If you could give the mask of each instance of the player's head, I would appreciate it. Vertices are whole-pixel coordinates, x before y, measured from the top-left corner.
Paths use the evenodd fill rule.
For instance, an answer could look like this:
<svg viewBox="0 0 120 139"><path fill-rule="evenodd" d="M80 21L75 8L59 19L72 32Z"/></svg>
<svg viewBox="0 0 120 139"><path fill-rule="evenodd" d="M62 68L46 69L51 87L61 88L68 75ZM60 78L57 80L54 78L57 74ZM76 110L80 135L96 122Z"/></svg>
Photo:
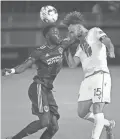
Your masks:
<svg viewBox="0 0 120 139"><path fill-rule="evenodd" d="M68 28L69 32L71 36L82 36L85 30L86 30L84 26L84 20L83 15L79 12L75 11L73 12L72 12L66 15L63 21L63 22Z"/></svg>
<svg viewBox="0 0 120 139"><path fill-rule="evenodd" d="M57 25L49 25L43 29L43 34L47 41L48 41L52 44L59 44L59 43L61 39L60 38L60 34L59 29L55 26Z"/></svg>

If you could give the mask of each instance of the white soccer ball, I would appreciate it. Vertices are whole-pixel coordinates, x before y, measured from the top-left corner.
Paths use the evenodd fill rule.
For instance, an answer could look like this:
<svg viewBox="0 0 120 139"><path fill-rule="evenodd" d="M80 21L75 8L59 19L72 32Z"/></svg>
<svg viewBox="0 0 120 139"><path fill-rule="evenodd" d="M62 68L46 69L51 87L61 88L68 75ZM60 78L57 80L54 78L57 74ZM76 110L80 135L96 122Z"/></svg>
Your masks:
<svg viewBox="0 0 120 139"><path fill-rule="evenodd" d="M49 23L53 23L57 21L58 17L58 13L55 7L47 5L47 6L42 7L40 11L40 17L43 22Z"/></svg>

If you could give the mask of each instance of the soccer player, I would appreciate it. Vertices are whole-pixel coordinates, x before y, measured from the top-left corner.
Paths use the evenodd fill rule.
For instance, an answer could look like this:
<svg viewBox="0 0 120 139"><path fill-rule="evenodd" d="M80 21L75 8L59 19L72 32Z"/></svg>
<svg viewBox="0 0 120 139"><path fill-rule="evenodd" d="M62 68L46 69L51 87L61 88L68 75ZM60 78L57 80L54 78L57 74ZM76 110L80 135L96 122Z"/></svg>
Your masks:
<svg viewBox="0 0 120 139"><path fill-rule="evenodd" d="M36 132L41 129L47 127L47 128L40 138L41 139L51 139L58 130L58 120L59 118L58 107L52 93L53 85L53 83L62 66L63 56L64 50L71 44L75 42L75 40L66 39L62 40L58 29L55 25L49 25L43 29L43 34L46 39L46 43L33 51L27 60L20 65L14 68L10 69L4 69L2 72L2 76L14 74L19 74L23 72L27 69L34 63L36 63L37 67L37 75L33 78L33 82L30 86L28 92L29 97L32 103L32 112L33 114L38 116L39 120L34 121L27 126L21 131L19 133L12 137L8 137L7 139L21 139Z"/></svg>
<svg viewBox="0 0 120 139"><path fill-rule="evenodd" d="M79 92L78 105L78 113L79 117L84 118L82 119L88 120L94 123L94 125L92 135L92 139L100 139L100 136L104 126L105 126L108 139L113 139L114 135L113 137L112 129L115 125L115 123L113 120L109 121L110 120L105 119L104 115L103 110L106 104L110 103L111 99L110 95L111 89L111 78L109 70L107 64L107 56L111 58L115 58L114 47L110 39L100 28L96 27L91 28L90 30L86 29L84 25L84 21L83 17L81 13L76 11L70 13L66 15L63 21L63 22L68 28L69 32L69 36L72 38L79 38L80 42L78 46L77 50L74 56L72 56L72 55L69 48L68 47L68 52L65 54L69 67L74 68L78 66L81 61L83 71L84 73L84 79L81 84ZM93 106L93 112L90 111L91 106Z"/></svg>

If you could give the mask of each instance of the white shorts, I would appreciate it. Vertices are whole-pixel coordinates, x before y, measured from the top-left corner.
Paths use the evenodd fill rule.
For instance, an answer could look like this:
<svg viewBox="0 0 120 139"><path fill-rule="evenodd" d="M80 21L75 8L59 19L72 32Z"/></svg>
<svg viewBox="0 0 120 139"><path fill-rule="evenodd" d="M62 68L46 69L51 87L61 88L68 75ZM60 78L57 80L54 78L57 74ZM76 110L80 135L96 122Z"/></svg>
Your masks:
<svg viewBox="0 0 120 139"><path fill-rule="evenodd" d="M83 80L80 87L78 101L92 100L93 103L99 102L103 102L110 103L111 99L111 79L110 74L102 72L99 72L99 73L92 75L88 77Z"/></svg>

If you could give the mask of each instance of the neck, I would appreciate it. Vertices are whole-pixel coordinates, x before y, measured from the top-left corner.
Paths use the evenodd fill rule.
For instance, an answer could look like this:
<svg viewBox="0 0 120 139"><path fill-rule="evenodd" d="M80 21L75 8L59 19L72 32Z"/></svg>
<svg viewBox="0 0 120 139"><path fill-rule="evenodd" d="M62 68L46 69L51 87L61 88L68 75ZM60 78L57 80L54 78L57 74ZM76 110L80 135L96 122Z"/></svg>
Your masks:
<svg viewBox="0 0 120 139"><path fill-rule="evenodd" d="M55 48L56 46L57 45L50 43L52 42L47 41L47 47L51 49Z"/></svg>

